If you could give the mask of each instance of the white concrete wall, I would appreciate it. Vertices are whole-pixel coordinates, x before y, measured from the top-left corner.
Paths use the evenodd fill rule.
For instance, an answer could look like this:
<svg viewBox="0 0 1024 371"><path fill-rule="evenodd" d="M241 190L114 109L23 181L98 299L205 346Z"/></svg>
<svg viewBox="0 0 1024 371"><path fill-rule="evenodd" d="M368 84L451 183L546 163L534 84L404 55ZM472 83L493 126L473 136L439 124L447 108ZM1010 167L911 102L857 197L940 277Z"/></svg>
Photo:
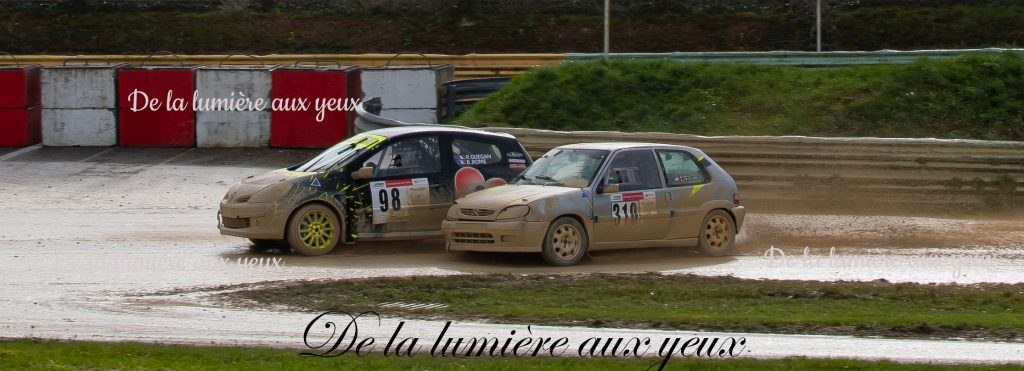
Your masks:
<svg viewBox="0 0 1024 371"><path fill-rule="evenodd" d="M270 129L270 101L271 75L268 69L263 68L241 69L234 67L225 68L206 68L196 71L196 88L200 98L237 98L243 95L251 100L264 99L266 107L263 111L196 111L196 138L198 147L265 147L269 145Z"/></svg>
<svg viewBox="0 0 1024 371"><path fill-rule="evenodd" d="M196 112L196 139L198 147L267 147L270 139L270 111L251 111L249 112Z"/></svg>
<svg viewBox="0 0 1024 371"><path fill-rule="evenodd" d="M428 66L408 66L381 68L368 68L363 70L361 79L362 83L362 88L366 98L380 97L385 110L381 115L385 117L398 118L389 116L384 112L390 110L400 110L391 113L404 117L418 117L414 122L433 123L438 122L437 111L444 91L442 84L452 80L454 76L454 67L450 65ZM424 116L429 109L433 114L432 118Z"/></svg>
<svg viewBox="0 0 1024 371"><path fill-rule="evenodd" d="M42 141L45 146L112 146L117 144L117 122L115 109L57 109L43 108L42 113L42 130L43 136Z"/></svg>
<svg viewBox="0 0 1024 371"><path fill-rule="evenodd" d="M105 66L95 67L76 66L72 67L56 67L44 68L41 73L42 127L42 143L47 146L111 146L117 144L117 126L116 109L117 105L116 84L116 66Z"/></svg>
<svg viewBox="0 0 1024 371"><path fill-rule="evenodd" d="M43 69L41 75L41 97L43 107L48 109L115 108L117 101L115 76L116 70L111 67L55 67Z"/></svg>

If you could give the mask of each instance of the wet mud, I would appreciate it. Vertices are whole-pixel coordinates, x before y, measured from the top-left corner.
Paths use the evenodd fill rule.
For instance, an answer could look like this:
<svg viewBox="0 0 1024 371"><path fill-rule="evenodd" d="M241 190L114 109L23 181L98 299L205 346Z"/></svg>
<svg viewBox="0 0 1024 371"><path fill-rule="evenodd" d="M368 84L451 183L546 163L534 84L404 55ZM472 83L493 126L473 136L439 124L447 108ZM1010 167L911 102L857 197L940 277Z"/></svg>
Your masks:
<svg viewBox="0 0 1024 371"><path fill-rule="evenodd" d="M217 204L231 185L249 175L293 164L313 153L301 150L42 148L0 159L0 272L6 283L0 287L0 337L38 337L92 340L128 340L204 344L253 344L286 347L301 346L301 331L311 314L221 307L209 301L202 288L270 281L487 273L579 273L654 272L732 275L739 277L830 280L839 279L927 282L1021 282L1024 278L1024 218L929 217L791 214L783 210L750 210L734 256L710 259L684 247L594 252L577 267L551 268L536 254L445 253L442 241L363 243L342 247L323 257L303 257L281 250L254 253L245 239L221 236L216 229ZM983 362L1024 361L1024 350L994 343L909 341L893 352L884 340L817 336L747 335L763 344L752 354L759 357L806 356L842 356L837 349L852 357ZM658 331L551 327L549 331L570 334L607 334L633 331L666 334ZM475 335L505 330L512 325L468 324L461 331ZM411 327L434 328L438 321L416 321Z"/></svg>

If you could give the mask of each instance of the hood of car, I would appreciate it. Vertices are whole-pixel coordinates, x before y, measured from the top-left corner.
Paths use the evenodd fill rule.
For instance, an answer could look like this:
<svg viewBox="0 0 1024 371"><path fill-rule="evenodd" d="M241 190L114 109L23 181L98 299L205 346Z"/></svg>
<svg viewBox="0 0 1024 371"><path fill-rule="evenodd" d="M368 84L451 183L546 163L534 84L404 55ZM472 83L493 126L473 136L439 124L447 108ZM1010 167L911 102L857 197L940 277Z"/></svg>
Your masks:
<svg viewBox="0 0 1024 371"><path fill-rule="evenodd" d="M224 201L230 203L240 203L248 201L249 197L266 187L277 183L315 174L311 172L300 172L290 171L286 169L278 169L254 176L248 177L232 187L225 196Z"/></svg>
<svg viewBox="0 0 1024 371"><path fill-rule="evenodd" d="M264 185L262 186L273 184L278 182L316 174L313 172L301 172L291 171L282 168L264 173L259 175L248 177L241 182L241 184L252 185Z"/></svg>
<svg viewBox="0 0 1024 371"><path fill-rule="evenodd" d="M562 195L579 193L581 189L568 187L535 185L505 185L474 192L457 201L459 207L485 209L493 209L497 211L507 206L519 204L528 204L535 201L549 197L557 197Z"/></svg>

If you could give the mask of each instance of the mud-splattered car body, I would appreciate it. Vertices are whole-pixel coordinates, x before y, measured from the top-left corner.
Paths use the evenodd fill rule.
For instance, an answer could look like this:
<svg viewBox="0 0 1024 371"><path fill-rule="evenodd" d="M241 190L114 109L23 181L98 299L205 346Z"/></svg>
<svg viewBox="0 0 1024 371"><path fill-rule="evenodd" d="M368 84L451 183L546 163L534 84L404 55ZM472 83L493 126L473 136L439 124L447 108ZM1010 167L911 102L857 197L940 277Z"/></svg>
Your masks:
<svg viewBox="0 0 1024 371"><path fill-rule="evenodd" d="M325 254L339 243L350 243L359 240L415 239L441 236L440 223L456 197L491 185L504 184L533 162L515 138L508 134L438 126L418 126L376 130L356 135L295 166L249 177L231 188L220 203L219 228L222 234L250 238L257 246L285 241L297 252L310 255Z"/></svg>
<svg viewBox="0 0 1024 371"><path fill-rule="evenodd" d="M558 147L547 153L510 184L474 193L457 200L442 225L448 249L454 251L513 252L541 252L550 263L557 265L575 265L588 250L670 246L697 246L710 255L725 255L732 247L734 238L744 219L745 209L740 205L737 187L732 178L708 156L698 149L682 146L639 143L589 143ZM573 253L559 259L569 249ZM579 245L573 250L569 244Z"/></svg>

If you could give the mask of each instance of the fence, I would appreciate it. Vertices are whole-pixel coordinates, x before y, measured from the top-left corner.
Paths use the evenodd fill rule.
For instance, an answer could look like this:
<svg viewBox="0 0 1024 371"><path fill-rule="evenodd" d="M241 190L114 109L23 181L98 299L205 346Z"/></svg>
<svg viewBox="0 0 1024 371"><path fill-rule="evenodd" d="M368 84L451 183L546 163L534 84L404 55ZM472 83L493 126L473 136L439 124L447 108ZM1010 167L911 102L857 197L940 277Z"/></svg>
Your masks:
<svg viewBox="0 0 1024 371"><path fill-rule="evenodd" d="M273 54L258 57L267 65L291 65L297 62L318 60L327 61L336 61L344 65L351 65L365 67L380 67L386 65L390 59L392 65L450 64L455 66L455 78L460 79L487 77L513 76L520 74L534 67L545 65L557 65L565 60L565 54L469 54L465 55L417 54L404 54L396 56L395 54L291 54L285 55ZM241 55L226 56L222 55L178 55L183 64L208 65L216 65L223 60L224 64L252 64L252 57ZM40 64L46 66L54 66L62 64L70 56L50 55L18 55L18 59L23 64ZM138 64L150 56L146 55L89 55L90 59L108 60L112 63ZM157 55L149 59L154 64L178 62L174 57Z"/></svg>

